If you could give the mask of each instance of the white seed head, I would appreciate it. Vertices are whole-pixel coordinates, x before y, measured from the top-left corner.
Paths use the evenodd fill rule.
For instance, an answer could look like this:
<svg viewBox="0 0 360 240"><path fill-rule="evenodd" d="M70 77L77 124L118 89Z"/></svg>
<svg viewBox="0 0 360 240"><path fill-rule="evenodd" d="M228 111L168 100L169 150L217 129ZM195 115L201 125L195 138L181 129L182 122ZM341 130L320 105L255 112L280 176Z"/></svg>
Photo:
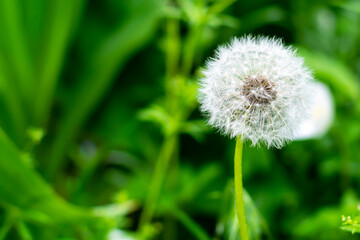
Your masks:
<svg viewBox="0 0 360 240"><path fill-rule="evenodd" d="M239 39L234 38L229 45L220 46L216 52L216 56L206 63L206 67L202 72L204 77L200 80L199 101L201 105L201 109L208 117L208 123L230 137L241 136L243 140L250 140L254 146L263 141L268 147L281 147L288 141L293 139L302 120L308 116L309 112L311 88L309 83L313 80L311 73L305 66L302 58L296 56L296 51L283 45L282 41L274 38L248 36Z"/></svg>

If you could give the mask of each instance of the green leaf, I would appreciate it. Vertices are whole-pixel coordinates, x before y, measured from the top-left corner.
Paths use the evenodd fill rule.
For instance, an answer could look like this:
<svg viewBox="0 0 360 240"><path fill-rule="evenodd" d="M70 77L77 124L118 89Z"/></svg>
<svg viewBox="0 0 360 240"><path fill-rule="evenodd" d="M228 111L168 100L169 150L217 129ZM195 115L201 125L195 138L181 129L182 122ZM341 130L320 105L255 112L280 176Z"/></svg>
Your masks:
<svg viewBox="0 0 360 240"><path fill-rule="evenodd" d="M338 1L340 2L335 2L334 5L340 7L349 11L350 11L360 14L360 2L355 0L351 1L342 2Z"/></svg>
<svg viewBox="0 0 360 240"><path fill-rule="evenodd" d="M181 130L183 130L181 131L190 135L195 139L200 142L204 140L205 138L205 134L209 132L212 129L207 125L206 125L204 121L199 120L196 120L192 121L188 121L183 124Z"/></svg>
<svg viewBox="0 0 360 240"><path fill-rule="evenodd" d="M34 170L29 167L22 158L20 152L8 138L2 130L0 130L0 202L6 206L9 206L17 208L21 211L26 219L35 220L45 223L76 221L89 217L90 213L84 210L78 208L67 203L53 192L53 191Z"/></svg>
<svg viewBox="0 0 360 240"><path fill-rule="evenodd" d="M137 11L125 21L120 23L112 34L106 38L89 58L89 62L79 77L79 81L72 94L68 98L70 104L59 127L59 134L54 143L51 153L50 166L47 173L51 177L61 164L61 161L70 142L73 141L78 131L83 125L114 81L115 74L121 69L132 54L149 39L155 28L158 19L161 13L162 0L153 0L149 2L145 0L146 6L137 6ZM152 7L145 7L151 4Z"/></svg>
<svg viewBox="0 0 360 240"><path fill-rule="evenodd" d="M315 77L319 79L332 86L334 90L340 93L350 99L354 101L358 101L360 94L360 88L357 77L354 72L343 63L329 56L320 53L316 53L304 48L299 48L298 53L305 58L305 64L309 66L315 73Z"/></svg>
<svg viewBox="0 0 360 240"><path fill-rule="evenodd" d="M203 240L211 240L211 238L204 229L200 226L188 215L183 211L179 209L175 208L174 208L171 210L174 215L191 233L196 239Z"/></svg>
<svg viewBox="0 0 360 240"><path fill-rule="evenodd" d="M30 104L31 95L34 88L33 81L34 74L33 69L33 64L31 58L28 42L26 40L26 35L23 22L21 8L21 4L19 0L14 0L10 1L0 1L0 29L2 36L0 40L0 50L5 53L8 60L10 69L12 70L15 77L23 98L26 100L25 104Z"/></svg>
<svg viewBox="0 0 360 240"><path fill-rule="evenodd" d="M1 112L0 121L0 125L18 145L21 142L24 136L25 126L25 120L23 108L22 103L20 97L20 93L16 91L16 88L13 81L9 81L10 77L7 68L5 60L2 54L0 54L0 106Z"/></svg>
<svg viewBox="0 0 360 240"><path fill-rule="evenodd" d="M48 117L52 101L54 91L56 87L60 72L67 51L66 51L70 43L70 39L74 26L77 26L82 12L85 5L86 0L55 0L47 2L44 14L45 23L43 36L37 40L42 42L39 52L40 52L40 56L37 75L40 79L37 79L37 93L34 100L34 116L35 124L40 125L44 124Z"/></svg>
<svg viewBox="0 0 360 240"><path fill-rule="evenodd" d="M284 9L283 9L278 6L274 5L270 5L263 8L258 9L247 14L242 17L241 22L242 32L252 31L253 30L257 28L259 28L265 25L276 23L278 24L285 20L287 16L287 14Z"/></svg>
<svg viewBox="0 0 360 240"><path fill-rule="evenodd" d="M167 132L165 128L169 128L169 125L173 126L175 124L174 121L175 121L166 110L162 106L156 105L152 105L144 109L139 112L139 118L144 121L147 121L152 122L158 124L163 128L164 128L164 132Z"/></svg>
<svg viewBox="0 0 360 240"><path fill-rule="evenodd" d="M237 217L235 211L234 198L235 198L233 190L234 186L233 181L229 181L222 196L222 200L220 205L219 218L216 229L216 235L222 239L236 240L240 239L239 229ZM255 204L249 194L244 189L244 201L249 234L251 239L260 239L263 234L265 234L269 237L266 239L272 239L271 235L269 231L267 223L257 208Z"/></svg>
<svg viewBox="0 0 360 240"><path fill-rule="evenodd" d="M296 226L292 226L293 231L296 236L302 239L347 239L347 234L339 229L341 222L341 215L347 216L351 215L356 211L359 200L355 194L352 190L349 190L342 195L341 202L339 205L325 206L315 211L311 214L308 213L304 219L296 224ZM347 226L350 228L343 228L343 230L348 230L352 231L354 230L353 226Z"/></svg>

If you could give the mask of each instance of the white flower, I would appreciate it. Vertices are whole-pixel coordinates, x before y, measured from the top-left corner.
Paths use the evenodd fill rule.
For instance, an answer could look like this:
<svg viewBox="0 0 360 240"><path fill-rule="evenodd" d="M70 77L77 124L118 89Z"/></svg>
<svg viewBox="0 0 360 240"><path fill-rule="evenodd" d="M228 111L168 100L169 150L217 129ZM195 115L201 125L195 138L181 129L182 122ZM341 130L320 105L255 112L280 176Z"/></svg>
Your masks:
<svg viewBox="0 0 360 240"><path fill-rule="evenodd" d="M313 92L314 97L313 103L310 108L311 116L303 121L299 126L299 130L294 139L302 140L300 139L305 139L321 137L327 132L331 125L333 121L334 117L334 104L333 100L332 95L328 87L324 84L320 82L313 82L311 87Z"/></svg>
<svg viewBox="0 0 360 240"><path fill-rule="evenodd" d="M135 240L135 238L131 236L126 232L118 229L112 229L109 233L107 237L107 240Z"/></svg>
<svg viewBox="0 0 360 240"><path fill-rule="evenodd" d="M217 128L223 133L235 137L241 135L243 140L250 140L254 146L262 141L268 146L281 147L289 140L293 140L299 125L308 115L310 87L312 76L310 72L304 65L302 58L297 57L295 51L290 47L285 47L280 40L273 38L248 36L240 39L234 38L230 44L219 47L216 53L216 57L207 62L206 68L202 71L204 76L200 81L199 100L201 104L201 110L209 117L208 123Z"/></svg>

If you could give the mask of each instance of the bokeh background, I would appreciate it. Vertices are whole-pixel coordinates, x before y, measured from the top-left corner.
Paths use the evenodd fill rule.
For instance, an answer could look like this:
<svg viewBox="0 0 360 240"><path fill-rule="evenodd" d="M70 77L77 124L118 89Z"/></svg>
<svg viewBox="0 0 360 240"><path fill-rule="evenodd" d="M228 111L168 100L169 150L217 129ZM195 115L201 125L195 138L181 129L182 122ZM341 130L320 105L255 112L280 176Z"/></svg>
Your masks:
<svg viewBox="0 0 360 240"><path fill-rule="evenodd" d="M171 239L232 240L239 239L233 207L233 162L234 142L206 126L204 118L199 112L196 98L197 80L207 58L213 56L217 45L229 42L233 36L241 37L247 34L275 36L298 48L298 53L313 71L317 81L322 82L330 88L335 113L328 130L319 136L295 141L280 150L244 145L244 185L247 191L245 198L248 222L251 239L315 239L319 240L360 239L358 233L360 173L360 2L356 0L258 0L254 1L206 0L0 0L0 239L49 240L88 240Z"/></svg>

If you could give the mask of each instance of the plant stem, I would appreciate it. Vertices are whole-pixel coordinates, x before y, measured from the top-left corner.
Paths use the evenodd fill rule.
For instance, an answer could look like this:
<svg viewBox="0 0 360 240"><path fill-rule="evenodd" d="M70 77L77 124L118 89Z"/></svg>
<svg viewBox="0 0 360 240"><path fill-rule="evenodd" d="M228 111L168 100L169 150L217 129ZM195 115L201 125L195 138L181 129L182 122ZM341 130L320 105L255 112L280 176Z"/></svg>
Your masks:
<svg viewBox="0 0 360 240"><path fill-rule="evenodd" d="M27 226L26 226L24 222L20 221L21 222L18 222L16 226L19 234L22 240L33 240L33 239L29 230Z"/></svg>
<svg viewBox="0 0 360 240"><path fill-rule="evenodd" d="M0 240L4 240L6 236L10 230L12 228L15 221L13 215L12 217L11 213L7 213L5 217L5 220L0 230Z"/></svg>
<svg viewBox="0 0 360 240"><path fill-rule="evenodd" d="M192 68L194 64L194 60L196 55L196 48L198 44L198 40L202 27L201 25L197 25L191 27L185 41L183 60L182 72L183 76L187 76L190 75Z"/></svg>
<svg viewBox="0 0 360 240"><path fill-rule="evenodd" d="M234 173L235 191L236 211L238 220L241 239L242 240L249 240L247 227L245 215L245 210L243 196L242 170L242 161L243 141L241 140L241 136L239 136L236 141L235 151L234 162Z"/></svg>
<svg viewBox="0 0 360 240"><path fill-rule="evenodd" d="M196 239L201 240L211 240L211 239L210 235L209 237L205 230L200 226L184 212L182 210L175 208L171 208L172 212L179 221L191 232Z"/></svg>
<svg viewBox="0 0 360 240"><path fill-rule="evenodd" d="M100 148L96 154L96 155L91 158L86 166L80 171L80 175L78 177L75 181L74 186L71 190L68 198L71 202L79 204L79 197L81 193L81 192L94 174L99 166L102 162L102 161L106 156L109 152L107 150Z"/></svg>
<svg viewBox="0 0 360 240"><path fill-rule="evenodd" d="M153 174L153 177L150 184L148 193L145 202L143 211L141 215L138 229L142 229L145 226L150 223L151 219L152 219L156 208L156 204L162 187L169 164L173 156L174 150L177 144L178 140L177 134L173 134L166 137L166 138L163 144L158 158L156 162L155 170Z"/></svg>

